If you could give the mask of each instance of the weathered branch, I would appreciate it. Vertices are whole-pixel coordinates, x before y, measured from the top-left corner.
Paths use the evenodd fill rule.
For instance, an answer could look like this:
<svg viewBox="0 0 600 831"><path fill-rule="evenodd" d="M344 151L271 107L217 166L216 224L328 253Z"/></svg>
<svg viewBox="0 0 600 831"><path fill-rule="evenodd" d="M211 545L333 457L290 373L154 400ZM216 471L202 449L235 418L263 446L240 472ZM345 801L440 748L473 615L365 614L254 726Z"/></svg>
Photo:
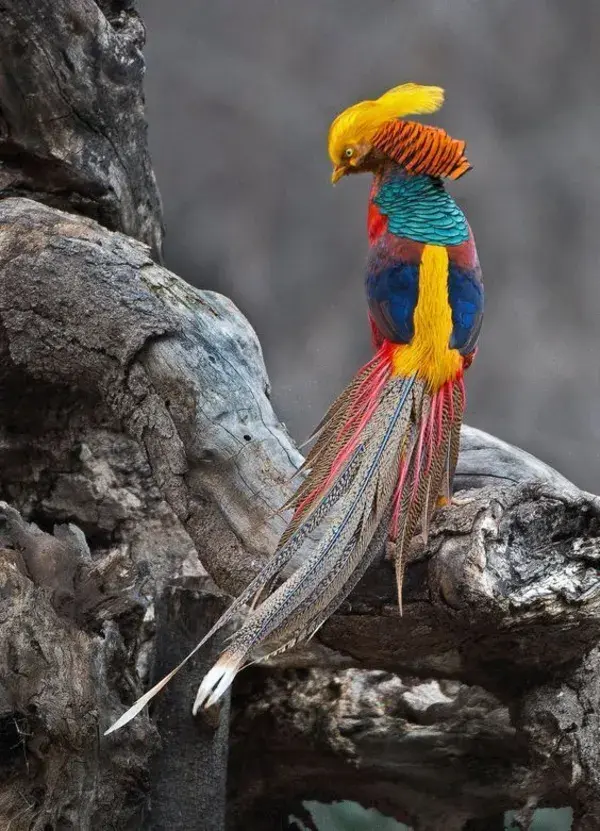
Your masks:
<svg viewBox="0 0 600 831"><path fill-rule="evenodd" d="M541 685L527 693L520 703L516 721L524 736L530 749L531 756L541 772L539 790L543 787L542 782L554 781L557 795L573 807L575 813L573 831L594 831L598 826L600 814L600 746L598 740L600 725L600 652L597 647L590 651L567 678Z"/></svg>
<svg viewBox="0 0 600 831"><path fill-rule="evenodd" d="M17 513L2 503L0 509L4 523L0 554L0 619L1 623L0 658L1 668L0 705L3 769L11 772L0 788L0 827L8 829L41 831L50 827L105 828L105 805L117 827L126 827L140 812L140 799L149 757L156 744L156 731L147 720L140 720L134 727L127 747L115 747L109 757L102 752L99 727L103 712L119 703L113 678L120 675L127 662L116 622L139 617L143 612L137 599L121 588L122 562L111 557L94 566L81 533L73 527L61 526L51 536L23 522ZM103 770L102 781L97 781L99 765Z"/></svg>
<svg viewBox="0 0 600 831"><path fill-rule="evenodd" d="M446 681L421 681L378 671L345 670L331 674L322 670L290 671L269 676L256 672L241 682L238 698L244 707L234 719L230 794L231 814L244 819L234 828L251 826L255 831L276 827L276 819L306 797L326 802L335 801L342 794L419 829L460 831L469 817L491 818L524 803L532 792L541 799L551 797L554 777L541 776L528 755L527 746L510 721L508 709L483 689ZM244 763L250 754L255 759L264 745L270 752L261 756L260 769Z"/></svg>

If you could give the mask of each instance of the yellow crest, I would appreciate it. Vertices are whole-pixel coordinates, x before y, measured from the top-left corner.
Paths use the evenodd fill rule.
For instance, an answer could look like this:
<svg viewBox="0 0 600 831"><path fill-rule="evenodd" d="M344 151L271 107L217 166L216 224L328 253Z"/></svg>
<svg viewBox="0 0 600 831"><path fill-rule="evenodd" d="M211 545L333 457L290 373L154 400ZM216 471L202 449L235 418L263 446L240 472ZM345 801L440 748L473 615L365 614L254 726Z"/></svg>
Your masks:
<svg viewBox="0 0 600 831"><path fill-rule="evenodd" d="M385 122L411 114L422 114L435 112L442 106L444 99L444 90L436 86L425 86L412 83L407 83L391 89L375 100L362 101L346 109L336 117L330 128L328 142L328 153L334 165L339 163L343 156L346 147L369 141L377 131Z"/></svg>

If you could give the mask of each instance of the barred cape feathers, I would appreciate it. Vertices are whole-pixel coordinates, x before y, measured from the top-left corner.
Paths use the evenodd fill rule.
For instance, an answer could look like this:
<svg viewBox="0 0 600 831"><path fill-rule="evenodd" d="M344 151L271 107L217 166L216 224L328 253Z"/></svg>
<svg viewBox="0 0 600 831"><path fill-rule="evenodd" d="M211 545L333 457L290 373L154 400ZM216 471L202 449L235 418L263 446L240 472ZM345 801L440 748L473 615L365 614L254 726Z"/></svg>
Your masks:
<svg viewBox="0 0 600 831"><path fill-rule="evenodd" d="M183 662L138 700L106 733L113 732L127 723L154 697L211 636L240 613L246 614L243 625L229 638L227 648L201 683L192 712L217 701L244 665L270 656L311 638L354 588L386 541L395 561L400 604L407 546L416 531L427 537L429 523L438 501L450 499L451 485L458 454L460 429L465 401L462 374L433 392L416 374L406 378L394 372L395 353L404 347L384 341L373 359L358 374L331 406L317 431L315 442L302 467L308 474L286 507L294 509L293 517L272 558ZM299 553L300 564L288 578L273 588L285 566Z"/></svg>
<svg viewBox="0 0 600 831"><path fill-rule="evenodd" d="M416 122L395 120L384 124L373 137L372 142L373 146L398 163L410 174L425 174L431 176L456 180L470 170L471 166L465 155L466 141L451 138L447 132L440 128L421 124Z"/></svg>

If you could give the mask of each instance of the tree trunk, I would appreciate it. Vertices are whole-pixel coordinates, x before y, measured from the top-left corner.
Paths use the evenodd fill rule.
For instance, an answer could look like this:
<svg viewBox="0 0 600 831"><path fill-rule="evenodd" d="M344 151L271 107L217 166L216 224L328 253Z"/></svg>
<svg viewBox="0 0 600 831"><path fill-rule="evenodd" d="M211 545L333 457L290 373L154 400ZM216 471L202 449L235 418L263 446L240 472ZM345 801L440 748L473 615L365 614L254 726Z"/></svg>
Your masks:
<svg viewBox="0 0 600 831"><path fill-rule="evenodd" d="M205 650L156 705L156 721L144 713L125 729L105 739L101 734L155 675L174 664L208 625L225 600L247 583L274 547L283 524L272 512L284 502L301 457L270 406L268 382L256 333L228 299L191 288L160 265L162 226L159 198L148 156L141 84L143 25L129 0L4 0L0 22L0 369L0 480L4 519L0 557L0 696L3 751L0 773L0 824L14 831L60 829L223 828L228 706L212 724L190 722L193 690L218 643ZM439 511L426 551L418 551L407 573L404 616L397 615L390 564L381 559L313 643L242 677L237 693L230 764L228 823L231 828L269 828L303 798L356 798L422 828L460 828L471 820L539 803L574 805L578 829L592 828L599 800L596 747L598 642L600 630L600 502L530 456L474 429L464 428L457 480L466 504Z"/></svg>
<svg viewBox="0 0 600 831"><path fill-rule="evenodd" d="M155 719L163 744L153 763L150 827L153 831L169 831L173 828L196 828L200 817L205 831L222 831L225 821L229 715L229 696L225 697L223 705L210 711L207 718L192 718L189 702L195 697L198 674L207 671L217 658L224 639L220 633L202 654L197 666L184 668L156 703ZM168 590L157 606L156 682L186 656L227 607L223 597L217 597L209 585L203 593L179 585Z"/></svg>

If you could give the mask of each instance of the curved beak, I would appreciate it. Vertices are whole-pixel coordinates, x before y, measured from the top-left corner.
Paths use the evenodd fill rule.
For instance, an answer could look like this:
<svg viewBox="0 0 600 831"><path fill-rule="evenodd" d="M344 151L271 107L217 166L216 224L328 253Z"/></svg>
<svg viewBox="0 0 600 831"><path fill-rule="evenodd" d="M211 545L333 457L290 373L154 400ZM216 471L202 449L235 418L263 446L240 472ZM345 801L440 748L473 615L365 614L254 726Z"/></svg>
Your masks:
<svg viewBox="0 0 600 831"><path fill-rule="evenodd" d="M336 184L348 171L347 167L343 164L338 164L334 166L334 168L331 177L331 183Z"/></svg>

